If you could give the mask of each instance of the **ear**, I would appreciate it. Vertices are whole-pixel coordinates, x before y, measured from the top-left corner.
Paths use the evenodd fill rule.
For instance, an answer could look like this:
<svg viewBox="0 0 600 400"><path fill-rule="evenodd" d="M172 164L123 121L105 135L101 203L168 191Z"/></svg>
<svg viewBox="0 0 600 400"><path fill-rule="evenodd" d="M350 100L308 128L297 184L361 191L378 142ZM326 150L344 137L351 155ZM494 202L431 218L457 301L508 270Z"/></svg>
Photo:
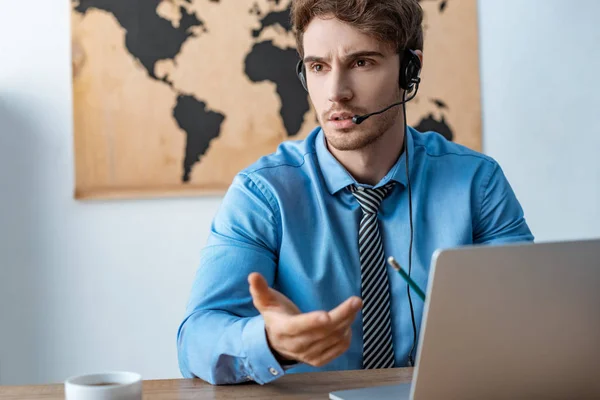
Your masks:
<svg viewBox="0 0 600 400"><path fill-rule="evenodd" d="M419 58L421 65L421 70L423 67L423 52L420 50L416 50L414 51L415 53Z"/></svg>

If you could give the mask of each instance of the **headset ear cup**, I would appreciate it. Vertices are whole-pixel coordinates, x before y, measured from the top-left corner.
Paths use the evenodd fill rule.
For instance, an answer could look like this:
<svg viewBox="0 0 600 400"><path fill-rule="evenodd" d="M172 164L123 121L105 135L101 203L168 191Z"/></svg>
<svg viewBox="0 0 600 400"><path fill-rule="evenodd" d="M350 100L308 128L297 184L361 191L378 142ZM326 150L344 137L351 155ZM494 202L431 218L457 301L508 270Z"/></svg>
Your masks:
<svg viewBox="0 0 600 400"><path fill-rule="evenodd" d="M419 78L421 67L421 63L417 53L410 49L408 49L403 52L402 57L400 69L399 84L400 88L411 92L414 87L415 83L419 82L420 78Z"/></svg>
<svg viewBox="0 0 600 400"><path fill-rule="evenodd" d="M400 64L399 79L399 87L404 90L407 90L406 85L407 87L406 72L406 52L404 52L401 56Z"/></svg>
<svg viewBox="0 0 600 400"><path fill-rule="evenodd" d="M304 89L308 92L307 84L306 81L305 70L304 65L302 60L301 60L297 63L296 70L297 75Z"/></svg>

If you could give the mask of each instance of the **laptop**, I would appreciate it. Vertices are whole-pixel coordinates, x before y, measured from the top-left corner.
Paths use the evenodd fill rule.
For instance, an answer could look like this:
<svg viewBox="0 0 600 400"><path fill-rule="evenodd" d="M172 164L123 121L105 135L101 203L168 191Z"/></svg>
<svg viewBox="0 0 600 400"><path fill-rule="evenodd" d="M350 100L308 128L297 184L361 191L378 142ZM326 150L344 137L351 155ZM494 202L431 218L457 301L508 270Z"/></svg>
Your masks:
<svg viewBox="0 0 600 400"><path fill-rule="evenodd" d="M386 399L531 399L600 398L600 239L564 242L515 244L487 246L474 246L436 251L432 260L415 367L412 383L331 392L331 400Z"/></svg>

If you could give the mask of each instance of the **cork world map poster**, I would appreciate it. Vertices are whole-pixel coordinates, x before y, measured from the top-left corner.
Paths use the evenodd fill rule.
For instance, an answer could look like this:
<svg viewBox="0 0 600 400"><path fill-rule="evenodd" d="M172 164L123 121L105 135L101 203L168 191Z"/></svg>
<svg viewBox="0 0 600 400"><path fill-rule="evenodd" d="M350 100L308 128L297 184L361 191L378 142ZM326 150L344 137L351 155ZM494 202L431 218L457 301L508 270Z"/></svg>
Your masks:
<svg viewBox="0 0 600 400"><path fill-rule="evenodd" d="M274 151L282 141L303 139L318 124L307 94L295 76L295 65L298 60L289 14L291 0L71 0L75 171L75 198L106 198L221 194L226 190L235 174L261 157ZM408 123L420 131L434 130L451 140L477 150L481 150L481 118L476 0L421 0L424 16L425 41L422 80L418 96L407 105Z"/></svg>

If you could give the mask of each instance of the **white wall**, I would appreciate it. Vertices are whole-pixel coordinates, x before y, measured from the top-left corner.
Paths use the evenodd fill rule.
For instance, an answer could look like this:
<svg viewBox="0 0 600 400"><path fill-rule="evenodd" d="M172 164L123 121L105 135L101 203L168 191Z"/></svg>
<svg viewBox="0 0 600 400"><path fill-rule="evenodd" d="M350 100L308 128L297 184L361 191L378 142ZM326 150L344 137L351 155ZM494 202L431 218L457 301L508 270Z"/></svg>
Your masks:
<svg viewBox="0 0 600 400"><path fill-rule="evenodd" d="M600 237L600 121L596 114L600 105L600 28L598 21L600 2L596 0L479 0L482 76L484 151L499 161L515 190L525 210L527 219L538 241Z"/></svg>
<svg viewBox="0 0 600 400"><path fill-rule="evenodd" d="M176 355L176 334L197 264L199 247L205 242L211 219L219 203L219 198L199 199L96 202L78 202L72 199L74 174L73 167L70 67L70 1L42 0L20 1L0 0L0 181L0 383L5 384L39 383L61 381L69 375L105 369L123 369L141 372L145 378L179 377Z"/></svg>
<svg viewBox="0 0 600 400"><path fill-rule="evenodd" d="M76 202L72 199L73 175L68 1L29 0L23 1L0 0L0 213L0 384L25 384L58 382L70 375L106 369L125 369L141 372L146 379L179 377L175 348L176 332L196 267L200 245L204 244L212 217L219 204L219 198L196 199ZM595 17L600 14L600 2L589 0L574 2L566 0L480 0L482 79L485 151L499 160L521 200L534 233L540 241L600 236L600 166L597 154L600 144L600 122L591 116L600 104L596 71L600 70L599 33Z"/></svg>

